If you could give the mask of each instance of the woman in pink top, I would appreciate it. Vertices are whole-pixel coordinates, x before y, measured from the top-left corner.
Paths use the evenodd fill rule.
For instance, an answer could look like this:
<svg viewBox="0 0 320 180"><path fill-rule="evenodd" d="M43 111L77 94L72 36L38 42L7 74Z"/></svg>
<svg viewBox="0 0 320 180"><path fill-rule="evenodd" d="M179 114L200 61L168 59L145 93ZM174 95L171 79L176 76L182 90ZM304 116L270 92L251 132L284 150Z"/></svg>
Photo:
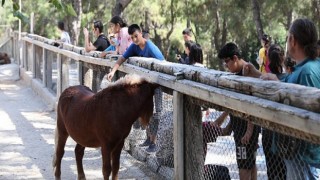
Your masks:
<svg viewBox="0 0 320 180"><path fill-rule="evenodd" d="M123 20L122 18L118 16L114 16L110 21L112 30L114 34L117 34L117 36L119 44L116 48L117 54L124 54L124 53L131 44L132 42L131 37L128 33L128 29L127 25Z"/></svg>

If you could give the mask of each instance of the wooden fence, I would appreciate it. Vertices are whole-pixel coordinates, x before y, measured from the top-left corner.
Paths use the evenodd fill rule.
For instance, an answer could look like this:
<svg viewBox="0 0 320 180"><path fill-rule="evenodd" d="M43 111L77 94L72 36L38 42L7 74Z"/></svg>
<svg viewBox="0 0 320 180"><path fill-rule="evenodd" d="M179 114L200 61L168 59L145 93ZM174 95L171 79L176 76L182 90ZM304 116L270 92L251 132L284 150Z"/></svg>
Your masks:
<svg viewBox="0 0 320 180"><path fill-rule="evenodd" d="M174 140L174 173L175 179L197 179L202 170L203 164L203 158L199 153L202 149L202 137L201 120L198 116L201 112L200 105L226 111L248 118L254 123L270 129L315 143L320 144L320 90L303 86L272 81L263 81L259 79L244 77L240 77L230 73L174 63L157 61L149 58L131 57L118 70L125 73L134 73L146 77L149 81L159 84L168 93L173 94ZM11 40L2 45L2 49L8 46L12 47L12 54L16 62L23 69L32 72L32 77L48 88L52 88L52 61L57 61L57 74L56 101L64 89L69 86L68 59L76 61L79 76L78 82L91 88L96 92L99 88L102 76L98 74L108 72L115 63L116 56L105 59L98 58L99 52L85 53L83 48L70 45L64 45L60 48L52 45L52 40L32 34L23 33L20 43L16 32L11 35Z"/></svg>

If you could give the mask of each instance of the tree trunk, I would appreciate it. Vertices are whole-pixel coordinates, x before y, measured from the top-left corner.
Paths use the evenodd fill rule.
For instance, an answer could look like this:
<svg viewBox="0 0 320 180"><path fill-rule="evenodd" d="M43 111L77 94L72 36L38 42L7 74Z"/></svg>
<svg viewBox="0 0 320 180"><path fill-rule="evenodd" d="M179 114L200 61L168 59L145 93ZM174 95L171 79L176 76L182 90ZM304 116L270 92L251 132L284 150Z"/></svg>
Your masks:
<svg viewBox="0 0 320 180"><path fill-rule="evenodd" d="M144 30L149 32L150 30L150 14L148 10L146 10L145 13L145 17Z"/></svg>
<svg viewBox="0 0 320 180"><path fill-rule="evenodd" d="M66 24L68 29L70 33L70 36L72 44L77 45L78 45L80 32L81 23L82 11L82 0L72 0L68 1L71 2L74 9L77 14L77 17L72 16L70 15L65 17L66 19Z"/></svg>
<svg viewBox="0 0 320 180"><path fill-rule="evenodd" d="M220 52L218 51L220 50L222 45L224 45L226 40L227 31L228 30L224 29L222 36L221 33L220 14L218 6L219 6L218 1L214 1L214 3L212 3L212 8L214 13L213 14L214 22L215 26L216 24L215 31L212 32L212 35L213 39L211 40L212 48L216 50L216 52ZM225 69L224 70L223 62L219 60L218 63L219 70L224 71ZM224 24L223 25L225 29L226 27L226 23L225 18L223 21ZM220 38L221 36L221 40L220 42Z"/></svg>
<svg viewBox="0 0 320 180"><path fill-rule="evenodd" d="M319 27L320 25L320 0L313 0L312 3L312 7L314 7L313 10L313 22L315 23L316 27ZM317 30L319 30L318 34L320 34L320 29Z"/></svg>
<svg viewBox="0 0 320 180"><path fill-rule="evenodd" d="M170 5L170 16L171 14L170 23L171 27L166 36L166 39L164 39L165 45L164 43L165 47L162 49L165 49L165 52L164 52L166 60L168 57L171 45L170 44L170 37L174 29L175 18L174 9L174 0L171 0ZM168 48L165 48L166 47Z"/></svg>
<svg viewBox="0 0 320 180"><path fill-rule="evenodd" d="M264 33L262 23L260 16L260 9L259 5L258 0L252 0L252 10L255 23L257 32L259 39L261 39Z"/></svg>
<svg viewBox="0 0 320 180"><path fill-rule="evenodd" d="M285 27L288 32L289 29L292 21L293 9L290 9L287 13L286 15L287 19L287 21Z"/></svg>
<svg viewBox="0 0 320 180"><path fill-rule="evenodd" d="M116 16L121 16L123 11L124 11L124 10L128 5L129 4L130 4L132 0L116 0L115 6L113 7L112 12L112 17L118 15Z"/></svg>

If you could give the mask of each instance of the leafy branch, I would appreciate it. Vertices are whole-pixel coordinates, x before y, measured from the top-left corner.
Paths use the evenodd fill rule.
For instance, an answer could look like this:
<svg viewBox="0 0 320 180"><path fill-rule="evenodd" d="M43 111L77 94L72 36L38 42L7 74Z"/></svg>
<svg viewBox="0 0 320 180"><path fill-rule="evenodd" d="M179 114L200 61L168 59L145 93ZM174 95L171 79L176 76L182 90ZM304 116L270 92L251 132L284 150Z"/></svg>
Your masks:
<svg viewBox="0 0 320 180"><path fill-rule="evenodd" d="M65 12L69 15L75 16L76 18L77 14L74 9L71 3L67 4L64 4L60 1L62 0L49 0L49 4L50 3L56 8L60 11L64 11ZM19 19L24 23L29 23L29 18L27 16L20 12L20 8L19 4L16 0L12 0L13 14L13 16L18 18ZM2 4L1 2L2 8L7 0L2 0Z"/></svg>

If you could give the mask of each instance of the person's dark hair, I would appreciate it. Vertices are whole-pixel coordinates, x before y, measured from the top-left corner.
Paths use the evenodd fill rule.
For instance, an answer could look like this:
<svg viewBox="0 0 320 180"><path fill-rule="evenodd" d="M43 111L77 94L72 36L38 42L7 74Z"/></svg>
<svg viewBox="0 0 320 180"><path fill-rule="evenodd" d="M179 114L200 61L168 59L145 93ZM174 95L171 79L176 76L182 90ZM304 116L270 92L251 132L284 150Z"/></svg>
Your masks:
<svg viewBox="0 0 320 180"><path fill-rule="evenodd" d="M233 58L234 55L238 56L238 58L241 58L241 55L240 50L236 44L231 42L230 42L226 44L220 49L220 50L218 54L218 58L222 60L226 58Z"/></svg>
<svg viewBox="0 0 320 180"><path fill-rule="evenodd" d="M133 24L128 27L128 31L129 35L131 35L136 31L142 32L141 31L141 27L140 29L139 25L135 24Z"/></svg>
<svg viewBox="0 0 320 180"><path fill-rule="evenodd" d="M64 26L64 22L60 21L58 23L58 28L63 31L65 30Z"/></svg>
<svg viewBox="0 0 320 180"><path fill-rule="evenodd" d="M267 35L268 34L263 34L261 39L262 39L265 43L266 44L271 42L271 36Z"/></svg>
<svg viewBox="0 0 320 180"><path fill-rule="evenodd" d="M189 57L189 63L192 64L198 63L202 64L203 62L203 53L202 49L200 45L196 43L192 43L190 50Z"/></svg>
<svg viewBox="0 0 320 180"><path fill-rule="evenodd" d="M274 44L270 46L268 50L268 55L267 53L269 60L269 67L270 71L274 74L282 74L283 72L282 63L284 60L284 51L283 49L280 45Z"/></svg>
<svg viewBox="0 0 320 180"><path fill-rule="evenodd" d="M192 45L194 44L193 41L186 41L184 45L186 46L184 47L186 47L190 50Z"/></svg>
<svg viewBox="0 0 320 180"><path fill-rule="evenodd" d="M296 62L291 59L290 57L286 57L285 61L284 59L284 64L287 69L290 69L291 73L294 69L295 64L296 66Z"/></svg>
<svg viewBox="0 0 320 180"><path fill-rule="evenodd" d="M119 24L121 28L123 27L127 27L127 25L124 21L120 16L115 16L111 18L110 22L114 24Z"/></svg>
<svg viewBox="0 0 320 180"><path fill-rule="evenodd" d="M102 33L103 31L103 23L101 21L97 20L98 21L94 21L93 24L95 29L99 29L99 32Z"/></svg>
<svg viewBox="0 0 320 180"><path fill-rule="evenodd" d="M315 59L316 58L318 54L317 49L318 48L317 45L318 36L316 28L314 24L311 20L307 19L296 19L291 25L289 31L293 36L294 38L298 43L304 50L304 52L308 58L313 59Z"/></svg>
<svg viewBox="0 0 320 180"><path fill-rule="evenodd" d="M187 28L183 30L182 33L184 35L192 36L192 30L189 28Z"/></svg>

